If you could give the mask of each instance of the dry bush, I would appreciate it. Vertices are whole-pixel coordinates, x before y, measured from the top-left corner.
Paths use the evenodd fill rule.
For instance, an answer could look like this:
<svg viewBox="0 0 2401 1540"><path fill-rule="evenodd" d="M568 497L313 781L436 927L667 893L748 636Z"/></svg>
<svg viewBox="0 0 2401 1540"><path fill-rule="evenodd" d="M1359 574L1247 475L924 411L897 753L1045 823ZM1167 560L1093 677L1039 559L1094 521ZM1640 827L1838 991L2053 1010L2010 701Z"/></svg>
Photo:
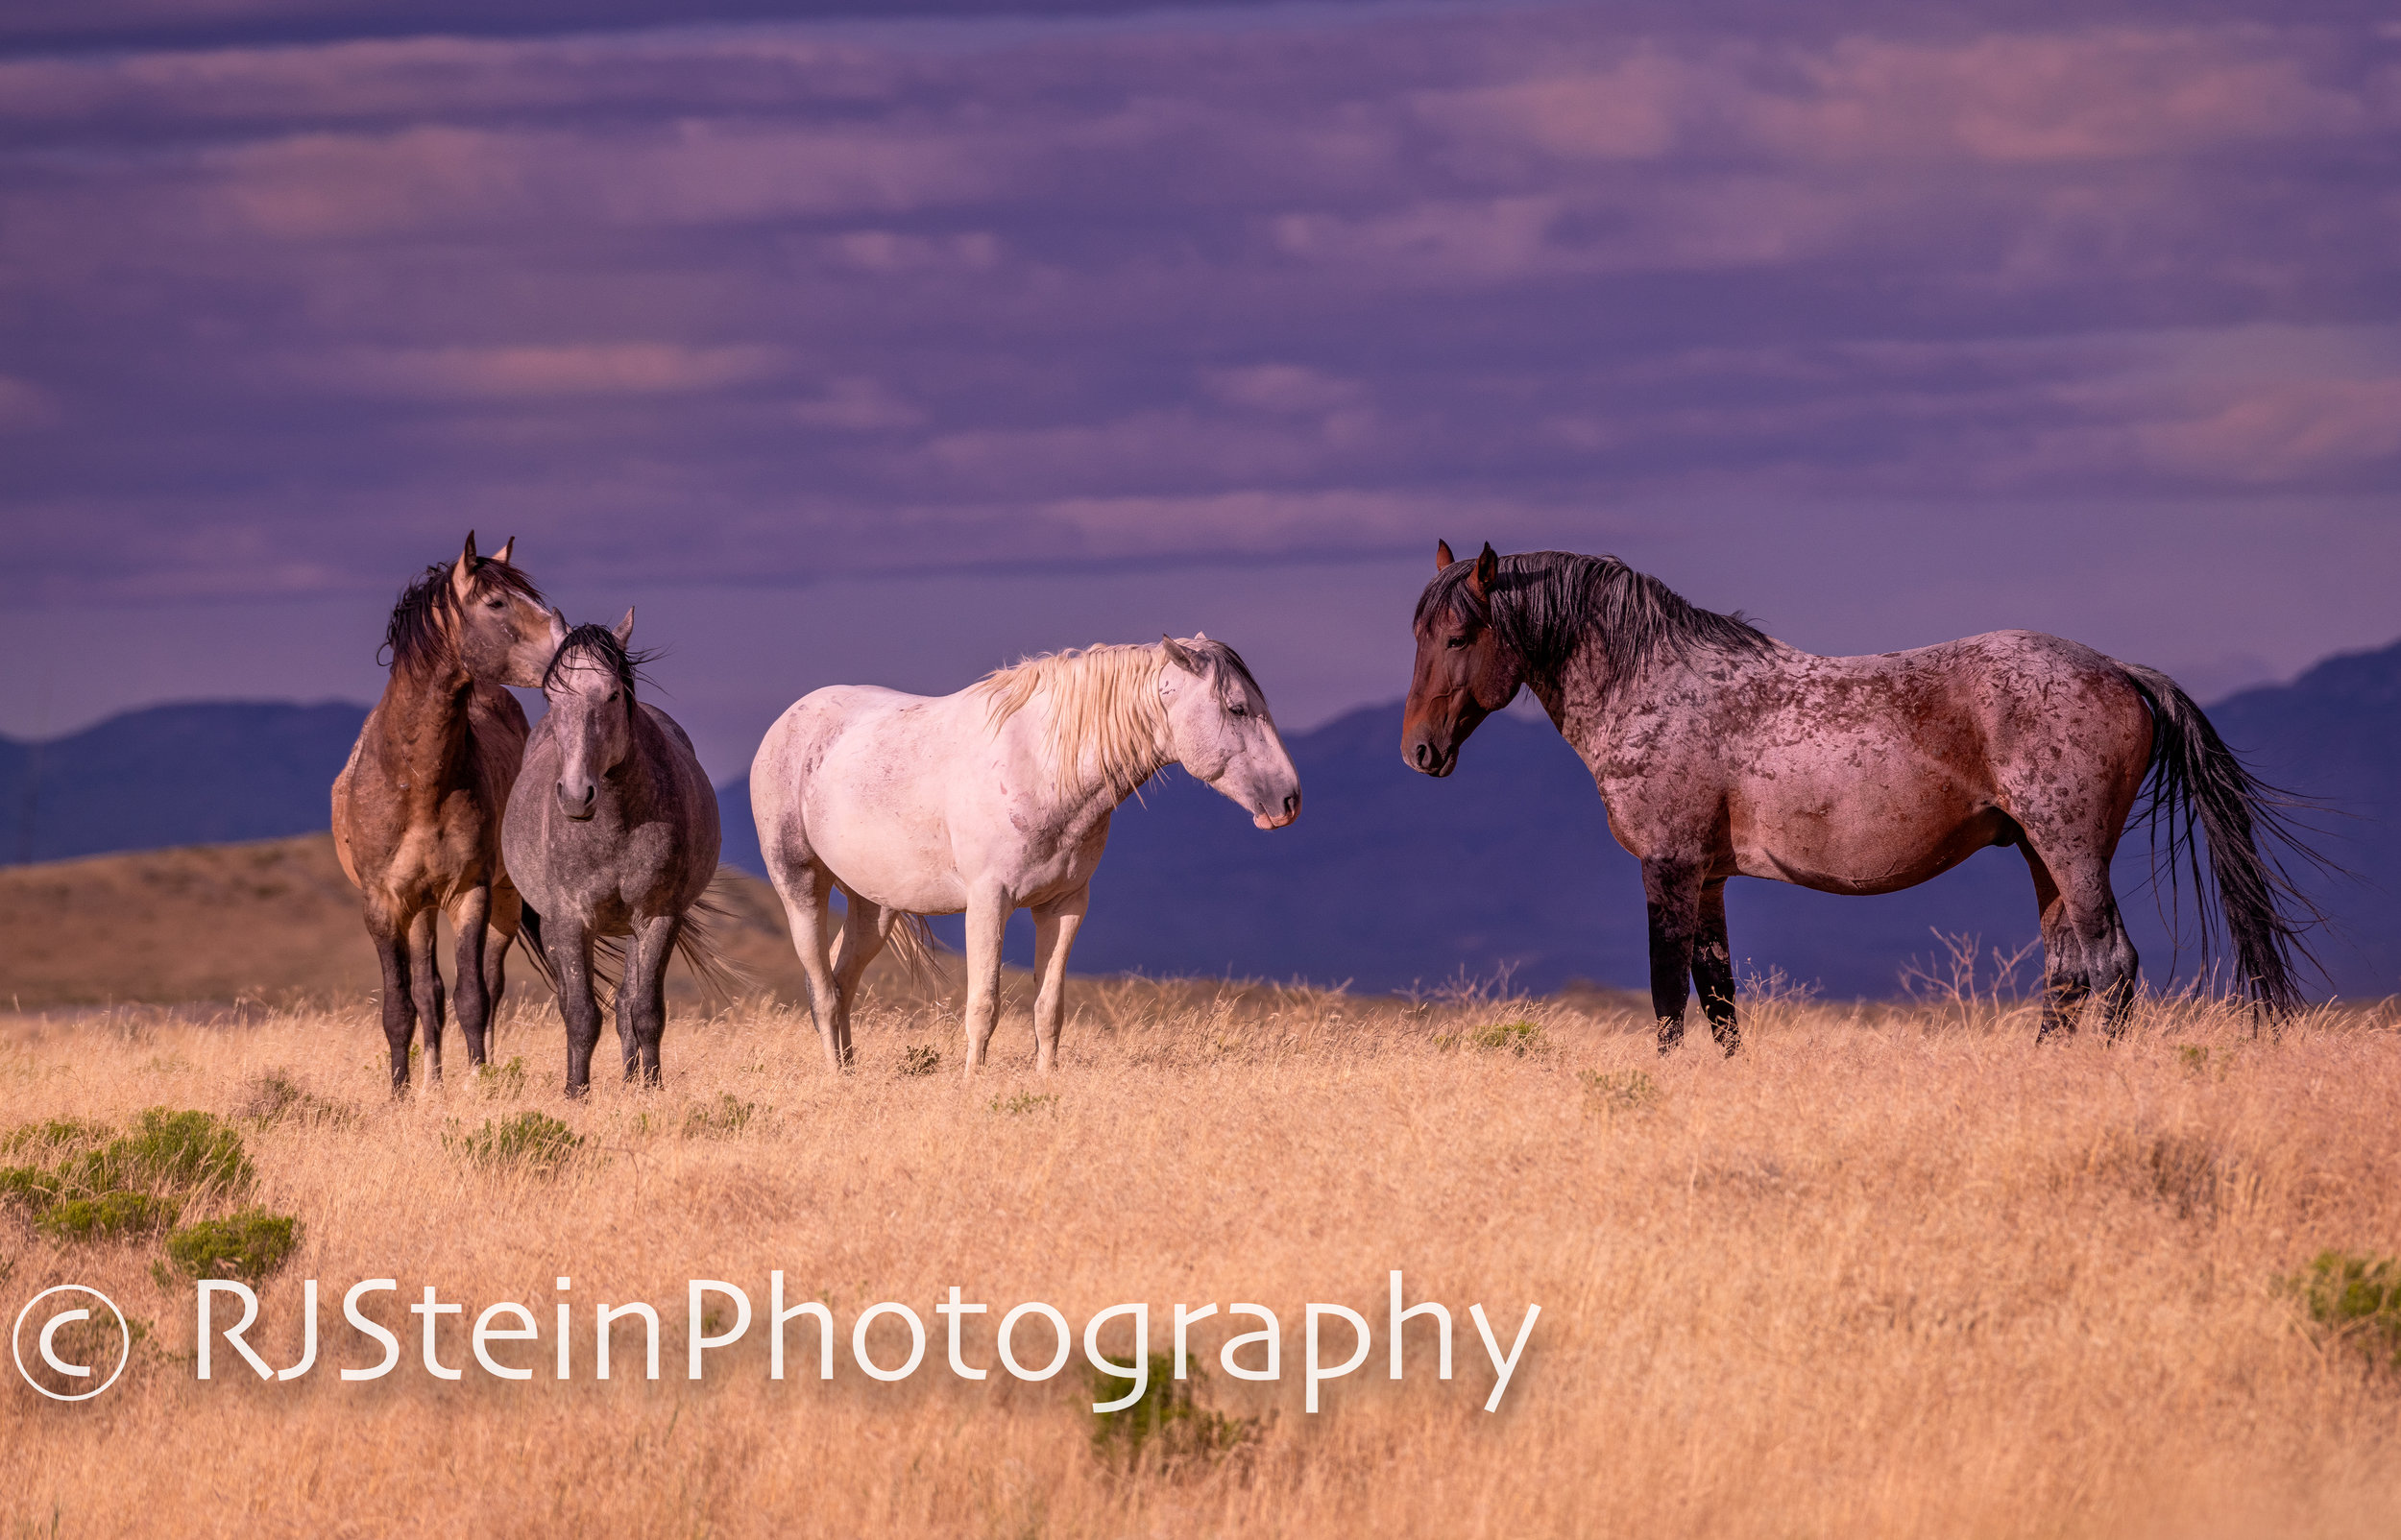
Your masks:
<svg viewBox="0 0 2401 1540"><path fill-rule="evenodd" d="M0 1078L15 1123L58 1123L61 1150L158 1105L242 1117L257 1205L299 1219L297 1253L265 1282L255 1343L278 1365L297 1360L302 1282L321 1281L321 1361L306 1379L262 1385L237 1364L196 1382L190 1285L154 1281L155 1241L70 1248L0 1218L1 1303L71 1280L108 1289L144 1332L124 1383L85 1408L0 1388L0 1512L46 1533L301 1534L1583 1535L2386 1535L2401 1524L2401 1378L2325 1335L2291 1285L2319 1254L2401 1251L2401 1045L2389 1013L2319 1013L2269 1043L2240 1017L2195 1001L2146 1007L2126 1039L2039 1049L2016 1006L1830 1006L1768 991L1732 1061L1698 1040L1662 1061L1639 1002L1589 990L1534 1001L1470 991L1412 1000L1213 982L1076 981L1060 1075L1032 1079L1025 981L1015 977L995 1068L961 1084L955 996L894 983L859 1011L860 1073L825 1074L805 1011L764 1002L671 1023L661 1092L599 1081L586 1103L561 1098L562 1030L546 1009L505 1012L499 1050L527 1072L386 1099L381 1038L368 1007L212 1025L170 1017L0 1020ZM952 1378L933 1304L955 1284L993 1308L967 1334L987 1367L1000 1312L1040 1299L1077 1325L1110 1304L1148 1299L1156 1352L1174 1303L1263 1301L1285 1325L1283 1383L1248 1384L1213 1371L1223 1314L1195 1335L1209 1380L1151 1414L1162 1426L1243 1430L1140 1457L1098 1430L1079 1368L1042 1384ZM792 1379L767 1380L762 1328L684 1380L684 1281L736 1280L762 1311L772 1268L794 1298L823 1297L842 1331L835 1380L816 1380L813 1328L795 1335ZM418 1319L400 1312L429 1282L470 1309L520 1300L545 1324L530 1384L497 1383L473 1367L457 1316L444 1329L455 1384L417 1368ZM1301 1409L1300 1307L1314 1300L1360 1310L1377 1334L1365 1369ZM590 1307L642 1298L661 1311L663 1379L590 1380ZM1457 1316L1457 1379L1442 1383L1417 1335L1405 1383L1384 1377L1388 1270ZM885 1299L911 1302L930 1329L927 1360L908 1382L877 1384L850 1364L849 1322ZM334 1378L376 1354L339 1324L343 1289L386 1275L403 1367L372 1384ZM581 1143L542 1168L457 1152L526 1113L559 1120ZM1467 1306L1475 1301L1508 1336L1528 1302L1543 1310L1500 1412ZM561 1275L579 1310L576 1380L553 1382L547 1331ZM895 1073L919 1044L950 1069Z"/></svg>

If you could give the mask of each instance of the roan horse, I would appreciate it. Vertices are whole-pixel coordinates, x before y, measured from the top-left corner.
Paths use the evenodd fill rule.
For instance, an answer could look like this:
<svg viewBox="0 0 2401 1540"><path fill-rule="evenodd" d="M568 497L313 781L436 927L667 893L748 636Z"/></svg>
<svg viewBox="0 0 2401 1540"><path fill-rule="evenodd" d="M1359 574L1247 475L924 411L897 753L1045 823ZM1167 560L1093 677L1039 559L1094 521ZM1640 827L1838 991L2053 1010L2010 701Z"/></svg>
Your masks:
<svg viewBox="0 0 2401 1540"><path fill-rule="evenodd" d="M1250 812L1261 830L1289 825L1300 810L1299 782L1257 684L1233 649L1198 634L1188 641L1090 647L1030 659L945 698L925 698L869 686L830 686L802 698L768 731L751 769L751 797L765 864L785 905L830 1069L851 1063L850 1006L867 965L897 935L905 956L924 957L923 914L966 912L965 1073L974 1074L997 1023L1002 937L1010 911L1027 906L1034 915L1038 989L1033 1017L1038 1071L1055 1067L1066 964L1116 807L1163 766L1176 762ZM830 963L826 931L831 891L839 888L848 906L837 954Z"/></svg>
<svg viewBox="0 0 2401 1540"><path fill-rule="evenodd" d="M534 585L510 561L513 540L488 560L477 555L472 531L457 561L431 566L402 593L387 624L390 676L331 791L331 828L342 868L363 894L365 922L382 967L381 1009L395 1093L407 1088L411 1040L422 1018L428 1076L441 1076L444 996L434 953L436 910L448 912L456 933L456 1005L472 1064L486 1062L486 1025L503 989L505 951L519 929L521 905L500 855L500 821L528 734L524 711L502 686L535 686L549 656L548 614Z"/></svg>
<svg viewBox="0 0 2401 1540"><path fill-rule="evenodd" d="M2241 984L2273 1023L2297 1004L2294 953L2315 912L2261 847L2263 833L2295 846L2273 794L2238 761L2190 697L2166 676L2050 636L2013 630L1875 657L1821 658L1777 642L1737 615L1706 613L1613 558L1544 552L1458 562L1439 543L1436 574L1417 604L1415 670L1404 714L1402 757L1417 771L1445 777L1473 727L1528 686L1593 775L1617 840L1640 861L1648 911L1652 990L1662 1053L1680 1043L1689 975L1716 1039L1730 1054L1739 1046L1723 890L1731 876L1767 878L1836 894L1882 894L1924 882L1987 846L2017 846L2032 873L2047 964L2041 1038L2074 1029L2075 1009L2096 994L2113 1038L2135 999L2138 964L2110 884L2109 862L2148 775L2150 818L2166 826L2171 878L2181 856L2205 902L2198 846L2205 841Z"/></svg>
<svg viewBox="0 0 2401 1540"><path fill-rule="evenodd" d="M529 926L539 964L555 987L568 1040L567 1095L584 1095L600 1029L594 984L594 943L603 950L602 981L623 949L615 1006L625 1077L658 1085L665 1017L665 975L671 953L680 952L703 981L724 989L729 974L715 952L699 909L718 863L720 833L715 794L683 731L666 712L635 697L641 655L627 651L634 618L630 610L616 629L590 624L570 630L554 612L551 624L556 649L541 682L549 709L533 732L507 811L502 841L513 878L540 918Z"/></svg>

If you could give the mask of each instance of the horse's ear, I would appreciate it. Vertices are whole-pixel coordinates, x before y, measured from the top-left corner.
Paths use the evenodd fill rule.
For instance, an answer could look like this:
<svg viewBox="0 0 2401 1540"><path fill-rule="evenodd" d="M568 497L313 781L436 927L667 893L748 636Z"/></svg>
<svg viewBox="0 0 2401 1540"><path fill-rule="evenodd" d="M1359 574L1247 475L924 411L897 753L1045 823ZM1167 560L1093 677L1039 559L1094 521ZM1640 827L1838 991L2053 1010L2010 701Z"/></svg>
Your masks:
<svg viewBox="0 0 2401 1540"><path fill-rule="evenodd" d="M548 642L554 655L565 644L570 630L563 615L563 612L555 607L547 612Z"/></svg>
<svg viewBox="0 0 2401 1540"><path fill-rule="evenodd" d="M493 556L492 561L502 565L510 565L513 551L514 536L512 535Z"/></svg>
<svg viewBox="0 0 2401 1540"><path fill-rule="evenodd" d="M630 607L612 632L621 648L629 643L634 625L635 612L634 607Z"/></svg>
<svg viewBox="0 0 2401 1540"><path fill-rule="evenodd" d="M1497 555L1488 541L1484 545L1476 561L1470 579L1471 586L1479 597L1487 597L1497 576Z"/></svg>
<svg viewBox="0 0 2401 1540"><path fill-rule="evenodd" d="M1162 650L1171 662L1186 671L1198 675L1202 671L1197 659L1171 637L1163 634L1161 643Z"/></svg>
<svg viewBox="0 0 2401 1540"><path fill-rule="evenodd" d="M1448 569L1456 560L1446 541L1438 539L1436 558L1438 574Z"/></svg>
<svg viewBox="0 0 2401 1540"><path fill-rule="evenodd" d="M1205 632L1197 630L1193 639L1197 641L1205 641L1210 639L1206 638Z"/></svg>
<svg viewBox="0 0 2401 1540"><path fill-rule="evenodd" d="M464 604L470 597L473 587L473 572L478 559L473 533L471 529L466 538L462 553L453 566L451 573L451 587L454 598Z"/></svg>

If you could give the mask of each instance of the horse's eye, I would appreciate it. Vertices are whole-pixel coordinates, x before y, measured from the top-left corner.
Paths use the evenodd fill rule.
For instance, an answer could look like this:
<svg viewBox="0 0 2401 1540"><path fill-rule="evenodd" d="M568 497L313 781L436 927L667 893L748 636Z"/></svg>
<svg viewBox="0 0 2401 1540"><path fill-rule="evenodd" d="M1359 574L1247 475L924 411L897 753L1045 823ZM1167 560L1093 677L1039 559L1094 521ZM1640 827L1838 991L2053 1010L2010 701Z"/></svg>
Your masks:
<svg viewBox="0 0 2401 1540"><path fill-rule="evenodd" d="M618 691L612 690L607 697L607 703L615 703L618 698Z"/></svg>
<svg viewBox="0 0 2401 1540"><path fill-rule="evenodd" d="M1457 636L1447 638L1445 644L1447 649L1457 650L1466 647L1468 643L1468 638L1464 636Z"/></svg>
<svg viewBox="0 0 2401 1540"><path fill-rule="evenodd" d="M1229 714L1236 717L1246 717L1249 713L1246 705L1236 704L1228 708Z"/></svg>

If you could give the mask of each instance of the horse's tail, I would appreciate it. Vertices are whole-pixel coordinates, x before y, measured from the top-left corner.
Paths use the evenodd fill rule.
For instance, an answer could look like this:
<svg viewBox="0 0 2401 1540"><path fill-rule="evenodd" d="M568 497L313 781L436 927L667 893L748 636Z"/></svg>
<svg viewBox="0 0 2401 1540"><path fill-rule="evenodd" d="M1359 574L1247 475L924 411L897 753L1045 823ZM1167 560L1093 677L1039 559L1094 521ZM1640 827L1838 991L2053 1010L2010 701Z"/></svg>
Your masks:
<svg viewBox="0 0 2401 1540"><path fill-rule="evenodd" d="M2150 708L2155 734L2142 817L2151 836L2155 867L2164 830L2171 908L2182 875L2191 878L2199 913L2203 956L2215 947L2219 925L2210 912L2210 887L2214 885L2243 992L2274 1023L2300 1006L2299 967L2319 970L2304 933L2327 918L2293 879L2283 862L2264 847L2279 844L2324 872L2335 868L2300 839L2287 810L2315 806L2262 781L2227 746L2195 702L2164 672L2122 662L2118 664ZM2199 857L2205 842L2209 857L2206 877Z"/></svg>
<svg viewBox="0 0 2401 1540"><path fill-rule="evenodd" d="M732 881L720 873L688 911L676 935L675 950L706 991L727 1002L756 988L756 982L746 970L724 954L712 922L735 918L735 911L720 900L720 888ZM626 953L625 937L602 937L594 940L592 965L595 998L612 1005L621 985ZM542 940L542 920L536 909L521 901L520 933L526 939L528 958L555 995L560 982Z"/></svg>
<svg viewBox="0 0 2401 1540"><path fill-rule="evenodd" d="M747 970L725 954L715 926L719 922L738 921L738 912L726 898L740 878L729 869L720 867L703 893L687 913L676 936L675 950L707 993L728 1003L757 989L757 980Z"/></svg>
<svg viewBox="0 0 2401 1540"><path fill-rule="evenodd" d="M939 962L939 946L924 915L904 911L894 912L887 944L914 980L923 988L937 990L942 987L943 979Z"/></svg>
<svg viewBox="0 0 2401 1540"><path fill-rule="evenodd" d="M525 943L521 949L538 974L556 995L558 987L558 980L543 941L541 915L530 903L523 901L521 894L519 933Z"/></svg>

